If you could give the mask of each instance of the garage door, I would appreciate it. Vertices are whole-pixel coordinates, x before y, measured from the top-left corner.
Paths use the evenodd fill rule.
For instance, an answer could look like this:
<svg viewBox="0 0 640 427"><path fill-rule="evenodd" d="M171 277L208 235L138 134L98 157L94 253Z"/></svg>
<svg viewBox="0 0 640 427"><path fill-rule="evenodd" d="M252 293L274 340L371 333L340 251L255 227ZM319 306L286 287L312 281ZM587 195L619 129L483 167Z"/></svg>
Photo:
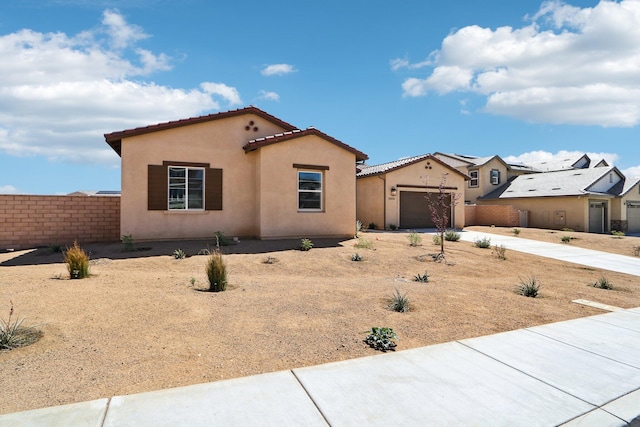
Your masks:
<svg viewBox="0 0 640 427"><path fill-rule="evenodd" d="M627 214L628 228L628 232L634 232L632 233L640 232L640 201L627 201Z"/></svg>
<svg viewBox="0 0 640 427"><path fill-rule="evenodd" d="M428 201L426 197L427 192L420 192L400 191L400 228L404 229L435 228L429 208ZM450 195L446 195L446 204L450 207ZM432 197L435 203L438 194L432 193ZM447 228L451 221L451 215L449 215Z"/></svg>

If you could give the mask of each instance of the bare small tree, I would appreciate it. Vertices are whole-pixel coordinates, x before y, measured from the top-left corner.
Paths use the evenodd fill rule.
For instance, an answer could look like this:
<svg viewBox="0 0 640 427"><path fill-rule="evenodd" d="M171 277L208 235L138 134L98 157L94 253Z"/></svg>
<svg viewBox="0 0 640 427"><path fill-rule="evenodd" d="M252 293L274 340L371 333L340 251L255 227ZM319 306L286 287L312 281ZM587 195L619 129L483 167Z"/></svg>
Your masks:
<svg viewBox="0 0 640 427"><path fill-rule="evenodd" d="M427 192L426 197L432 221L436 228L440 242L440 252L435 260L440 260L444 259L444 235L449 224L451 209L456 206L461 197L460 193L447 192L446 183L446 173L443 174L439 184L437 193L433 193Z"/></svg>

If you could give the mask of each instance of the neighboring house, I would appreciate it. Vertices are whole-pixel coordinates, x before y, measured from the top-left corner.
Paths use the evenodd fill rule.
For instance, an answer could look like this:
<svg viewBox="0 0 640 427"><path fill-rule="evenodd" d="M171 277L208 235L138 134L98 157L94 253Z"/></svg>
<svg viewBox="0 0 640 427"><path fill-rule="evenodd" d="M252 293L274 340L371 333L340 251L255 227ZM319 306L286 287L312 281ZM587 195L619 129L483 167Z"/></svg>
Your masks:
<svg viewBox="0 0 640 427"><path fill-rule="evenodd" d="M466 155L450 154L437 152L432 155L445 163L465 174L470 178L464 193L464 204L475 204L479 198L491 192L511 178L520 175L540 172L537 170L524 164L510 163L505 162L500 156L478 157Z"/></svg>
<svg viewBox="0 0 640 427"><path fill-rule="evenodd" d="M519 210L528 211L528 227L556 229L569 228L579 231L605 233L617 228L626 231L640 231L640 206L639 181L630 181L615 167L600 166L591 168L583 165L575 165L582 168L523 175L515 177L505 184L478 199L478 204L508 204Z"/></svg>
<svg viewBox="0 0 640 427"><path fill-rule="evenodd" d="M361 166L357 174L357 217L365 226L372 223L378 228L388 228L392 225L403 229L434 228L432 216L428 206L430 194L432 201L439 193L439 187L444 177L444 189L449 204L458 195L463 196L465 189L465 180L470 179L466 175L431 155L427 154L373 166ZM449 209L450 225L461 229L464 225L464 204L461 200Z"/></svg>
<svg viewBox="0 0 640 427"><path fill-rule="evenodd" d="M355 228L356 164L367 159L365 154L313 128L301 130L251 105L242 109L105 134L106 142L122 157L121 234L130 234L137 240L164 239L209 238L218 230L229 236L249 236L263 239L338 236L352 236Z"/></svg>

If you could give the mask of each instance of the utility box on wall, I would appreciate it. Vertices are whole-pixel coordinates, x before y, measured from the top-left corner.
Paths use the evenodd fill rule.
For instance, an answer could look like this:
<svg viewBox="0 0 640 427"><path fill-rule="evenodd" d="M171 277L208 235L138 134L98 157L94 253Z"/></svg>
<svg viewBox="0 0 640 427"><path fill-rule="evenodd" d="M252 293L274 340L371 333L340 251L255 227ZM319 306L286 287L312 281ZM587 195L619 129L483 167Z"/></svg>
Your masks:
<svg viewBox="0 0 640 427"><path fill-rule="evenodd" d="M566 211L554 211L554 225L566 225Z"/></svg>

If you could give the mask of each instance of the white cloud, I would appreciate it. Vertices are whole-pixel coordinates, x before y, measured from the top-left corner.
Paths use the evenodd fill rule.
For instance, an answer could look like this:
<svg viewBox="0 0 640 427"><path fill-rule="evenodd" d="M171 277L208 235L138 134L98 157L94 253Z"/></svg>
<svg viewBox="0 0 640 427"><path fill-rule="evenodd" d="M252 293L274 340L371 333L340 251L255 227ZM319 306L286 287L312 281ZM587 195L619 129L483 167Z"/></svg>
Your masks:
<svg viewBox="0 0 640 427"><path fill-rule="evenodd" d="M263 99L273 101L279 101L280 97L278 93L270 91L261 90L260 92L259 90L259 99Z"/></svg>
<svg viewBox="0 0 640 427"><path fill-rule="evenodd" d="M615 165L619 158L616 153L599 152L601 153L561 150L555 153L547 152L549 151L538 150L516 155L511 155L504 157L504 161L515 163L523 163L543 171L550 170L567 169L585 154L591 159L591 165L595 165L599 161L604 159L609 165Z"/></svg>
<svg viewBox="0 0 640 427"><path fill-rule="evenodd" d="M636 166L632 167L621 170L622 173L628 178L640 178L640 164Z"/></svg>
<svg viewBox="0 0 640 427"><path fill-rule="evenodd" d="M202 89L208 94L219 96L226 100L230 105L236 105L243 104L238 91L237 89L226 85L222 83L205 82L201 84Z"/></svg>
<svg viewBox="0 0 640 427"><path fill-rule="evenodd" d="M15 187L11 185L0 185L0 194L16 194L18 193L18 189Z"/></svg>
<svg viewBox="0 0 640 427"><path fill-rule="evenodd" d="M264 76L272 76L276 75L278 76L292 73L297 71L293 65L287 64L273 64L265 67L260 73Z"/></svg>
<svg viewBox="0 0 640 427"><path fill-rule="evenodd" d="M162 53L157 54L138 46L138 42L148 37L141 28L130 24L115 10L106 10L100 26L74 35L59 33L41 33L27 29L0 36L0 151L15 156L40 155L51 159L90 163L120 164L117 156L104 142L103 133L200 114L229 105L237 105L243 103L236 88L220 83L203 82L199 88L189 89L174 88L141 81L140 78L171 69L171 58Z"/></svg>
<svg viewBox="0 0 640 427"><path fill-rule="evenodd" d="M456 91L476 93L487 97L485 111L533 122L628 127L640 124L640 9L640 0L603 1L592 8L579 8L557 1L544 2L537 13L527 19L529 23L519 28L501 27L494 30L473 25L459 29L445 38L440 49L430 54L428 60L417 64L411 64L407 59L397 59L390 62L392 69L406 68L413 69L431 61L432 73L425 78L408 77L402 85L404 96L424 96L431 92L443 94Z"/></svg>

